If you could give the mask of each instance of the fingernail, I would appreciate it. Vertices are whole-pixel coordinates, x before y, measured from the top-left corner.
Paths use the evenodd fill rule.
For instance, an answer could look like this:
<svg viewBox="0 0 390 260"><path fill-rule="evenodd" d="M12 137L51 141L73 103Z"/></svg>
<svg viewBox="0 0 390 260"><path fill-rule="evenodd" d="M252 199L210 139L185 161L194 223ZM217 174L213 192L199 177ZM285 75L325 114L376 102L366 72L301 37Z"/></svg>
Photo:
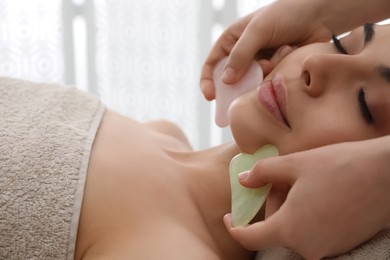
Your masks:
<svg viewBox="0 0 390 260"><path fill-rule="evenodd" d="M238 175L239 180L242 181L247 179L249 175L249 173L250 172L246 171L241 173Z"/></svg>
<svg viewBox="0 0 390 260"><path fill-rule="evenodd" d="M236 75L236 71L233 69L229 67L225 69L221 77L222 81L224 81L226 83L232 82L235 79Z"/></svg>

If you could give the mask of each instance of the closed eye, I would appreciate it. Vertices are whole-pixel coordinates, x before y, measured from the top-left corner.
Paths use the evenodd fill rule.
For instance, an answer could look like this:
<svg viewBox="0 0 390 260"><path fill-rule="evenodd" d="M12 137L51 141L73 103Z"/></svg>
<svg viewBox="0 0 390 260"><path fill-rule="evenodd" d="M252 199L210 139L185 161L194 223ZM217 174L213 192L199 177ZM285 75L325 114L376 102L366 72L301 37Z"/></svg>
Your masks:
<svg viewBox="0 0 390 260"><path fill-rule="evenodd" d="M359 106L363 117L368 124L372 124L373 122L373 118L371 114L368 106L366 102L365 95L365 93L363 89L361 87L359 90L358 96Z"/></svg>
<svg viewBox="0 0 390 260"><path fill-rule="evenodd" d="M332 39L335 46L338 51L342 54L348 54L346 50L341 44L339 39L334 35L332 35Z"/></svg>

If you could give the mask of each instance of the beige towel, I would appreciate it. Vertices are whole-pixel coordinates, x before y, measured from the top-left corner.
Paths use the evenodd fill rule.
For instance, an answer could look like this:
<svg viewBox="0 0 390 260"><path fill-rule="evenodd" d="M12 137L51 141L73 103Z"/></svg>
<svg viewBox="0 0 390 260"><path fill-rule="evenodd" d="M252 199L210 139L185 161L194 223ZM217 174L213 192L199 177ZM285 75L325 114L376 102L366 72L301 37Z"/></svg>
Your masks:
<svg viewBox="0 0 390 260"><path fill-rule="evenodd" d="M93 141L104 112L104 108L100 101L73 88L57 85L41 84L6 78L0 78L0 259L73 259L80 211L90 153Z"/></svg>
<svg viewBox="0 0 390 260"><path fill-rule="evenodd" d="M372 239L353 250L348 253L335 257L329 257L324 259L339 260L390 260L390 228L387 228L379 233ZM273 259L282 260L302 260L302 257L289 250L282 248L274 248L276 249L265 250L267 251L258 252L256 260L275 260Z"/></svg>

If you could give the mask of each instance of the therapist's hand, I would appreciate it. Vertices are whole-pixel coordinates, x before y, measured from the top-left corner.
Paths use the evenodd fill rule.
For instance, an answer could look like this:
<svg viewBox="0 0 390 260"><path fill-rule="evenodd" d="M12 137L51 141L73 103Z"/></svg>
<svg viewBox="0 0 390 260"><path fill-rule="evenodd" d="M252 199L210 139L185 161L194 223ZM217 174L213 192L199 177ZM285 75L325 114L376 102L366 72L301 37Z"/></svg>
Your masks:
<svg viewBox="0 0 390 260"><path fill-rule="evenodd" d="M265 221L255 223L246 227L232 228L230 215L225 216L224 221L233 238L247 248L253 250L259 250L277 246L289 248L307 259L318 259L323 257L347 252L373 236L390 223L390 206L389 202L390 194L390 136L364 141L338 144L259 161L249 173L247 177L240 180L242 185L253 188L261 186L267 183L274 183L273 189L268 198L266 212L267 217Z"/></svg>
<svg viewBox="0 0 390 260"><path fill-rule="evenodd" d="M205 62L202 69L200 84L204 95L206 99L211 100L215 98L215 88L213 80L213 71L217 62L224 57L230 55L227 62L225 73L222 77L225 83L230 84L237 82L243 75L246 71L258 52L266 48L274 49L285 44L298 45L318 41L326 41L330 39L332 34L318 17L318 1L312 1L308 4L306 0L285 0L283 1L277 1L270 5L262 8L242 18L227 28L222 34L215 44ZM257 56L262 59L261 53Z"/></svg>

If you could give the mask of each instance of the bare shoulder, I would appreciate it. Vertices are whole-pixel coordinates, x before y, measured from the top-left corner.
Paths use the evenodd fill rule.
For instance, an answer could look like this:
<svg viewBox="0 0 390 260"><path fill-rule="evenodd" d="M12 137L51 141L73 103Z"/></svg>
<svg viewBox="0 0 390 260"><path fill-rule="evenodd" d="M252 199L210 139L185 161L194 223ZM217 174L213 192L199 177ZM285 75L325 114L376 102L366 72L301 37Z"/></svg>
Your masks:
<svg viewBox="0 0 390 260"><path fill-rule="evenodd" d="M144 124L146 125L152 129L162 134L172 137L180 142L184 145L189 149L192 150L192 148L188 139L180 127L179 127L175 124L169 121L165 120L158 120L154 121L150 121Z"/></svg>

